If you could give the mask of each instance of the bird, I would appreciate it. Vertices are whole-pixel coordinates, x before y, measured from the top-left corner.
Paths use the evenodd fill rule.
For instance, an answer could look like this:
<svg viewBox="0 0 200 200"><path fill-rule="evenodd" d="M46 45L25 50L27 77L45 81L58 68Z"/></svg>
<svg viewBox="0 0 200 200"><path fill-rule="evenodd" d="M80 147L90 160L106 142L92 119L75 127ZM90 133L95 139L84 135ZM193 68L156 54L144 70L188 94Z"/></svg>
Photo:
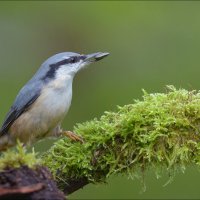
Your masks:
<svg viewBox="0 0 200 200"><path fill-rule="evenodd" d="M82 54L71 52L63 52L54 55L47 59L40 67L33 76L21 89L15 99L0 129L0 151L4 151L13 146L15 146L18 140L25 145L30 145L37 141L47 137L57 137L63 135L67 136L74 140L82 141L82 137L70 131L65 131L61 129L61 124L70 107L72 98L72 85L74 76L82 69L90 64L100 60L109 55L107 52L100 52L89 54Z"/></svg>

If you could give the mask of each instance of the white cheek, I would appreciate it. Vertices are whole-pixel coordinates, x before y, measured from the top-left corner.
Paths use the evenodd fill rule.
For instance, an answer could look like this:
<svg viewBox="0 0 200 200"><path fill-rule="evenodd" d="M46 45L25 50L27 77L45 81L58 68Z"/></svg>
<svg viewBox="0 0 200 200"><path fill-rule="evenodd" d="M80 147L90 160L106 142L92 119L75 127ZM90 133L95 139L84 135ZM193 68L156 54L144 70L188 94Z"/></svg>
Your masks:
<svg viewBox="0 0 200 200"><path fill-rule="evenodd" d="M57 70L56 75L56 79L62 80L67 79L71 76L70 71L71 71L69 66L63 66L65 65L62 66Z"/></svg>

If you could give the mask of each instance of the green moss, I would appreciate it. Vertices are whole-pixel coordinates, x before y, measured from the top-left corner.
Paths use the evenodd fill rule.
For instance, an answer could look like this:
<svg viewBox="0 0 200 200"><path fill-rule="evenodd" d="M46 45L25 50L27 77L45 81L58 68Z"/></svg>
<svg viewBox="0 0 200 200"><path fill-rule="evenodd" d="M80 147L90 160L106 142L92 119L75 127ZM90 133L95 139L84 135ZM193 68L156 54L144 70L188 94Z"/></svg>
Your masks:
<svg viewBox="0 0 200 200"><path fill-rule="evenodd" d="M200 91L189 91L182 89L177 90L172 86L168 86L168 90L165 94L159 93L153 94L149 94L144 91L143 101L138 100L131 104L116 108L116 112L106 112L99 120L97 119L77 125L73 131L83 136L85 143L74 142L67 138L63 138L57 141L47 153L43 156L44 164L48 166L62 187L62 180L66 181L75 178L87 177L90 182L102 182L108 177L113 174L124 173L131 176L138 176L138 169L142 172L153 166L155 172L159 173L160 169L163 168L174 172L178 169L184 170L186 165L193 163L200 165Z"/></svg>
<svg viewBox="0 0 200 200"><path fill-rule="evenodd" d="M5 152L2 153L0 157L0 171L2 171L6 169L17 168L18 168L21 166L25 165L31 168L35 167L40 162L39 159L36 159L36 155L33 149L31 153L27 153L25 147L23 147L22 143L18 142L16 149L10 149Z"/></svg>

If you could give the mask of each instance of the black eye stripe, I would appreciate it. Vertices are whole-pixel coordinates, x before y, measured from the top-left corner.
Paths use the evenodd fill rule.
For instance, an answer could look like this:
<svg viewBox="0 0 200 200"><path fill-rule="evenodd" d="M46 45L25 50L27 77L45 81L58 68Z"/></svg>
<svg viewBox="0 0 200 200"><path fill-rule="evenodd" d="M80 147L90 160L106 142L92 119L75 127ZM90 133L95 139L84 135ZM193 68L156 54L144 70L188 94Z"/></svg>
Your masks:
<svg viewBox="0 0 200 200"><path fill-rule="evenodd" d="M70 64L71 62L71 64L81 61L79 60L83 60L87 57L83 55L80 56L74 56L67 59L62 60L56 63L50 64L50 67L45 76L40 79L45 80L47 80L55 77L56 70L60 68L59 67L63 65Z"/></svg>
<svg viewBox="0 0 200 200"><path fill-rule="evenodd" d="M66 60L62 60L54 64L52 64L52 66L57 67L61 66L62 65L68 64L69 63L69 59L64 59Z"/></svg>
<svg viewBox="0 0 200 200"><path fill-rule="evenodd" d="M75 56L71 57L67 59L60 61L54 64L53 65L57 67L63 65L67 64L72 63L72 64L80 61L81 60L85 59L87 57L85 56Z"/></svg>
<svg viewBox="0 0 200 200"><path fill-rule="evenodd" d="M75 57L71 57L69 62L71 63L75 63L80 61L81 60L80 56L73 56Z"/></svg>
<svg viewBox="0 0 200 200"><path fill-rule="evenodd" d="M80 58L80 60L82 60L86 59L86 56L84 55L79 56Z"/></svg>

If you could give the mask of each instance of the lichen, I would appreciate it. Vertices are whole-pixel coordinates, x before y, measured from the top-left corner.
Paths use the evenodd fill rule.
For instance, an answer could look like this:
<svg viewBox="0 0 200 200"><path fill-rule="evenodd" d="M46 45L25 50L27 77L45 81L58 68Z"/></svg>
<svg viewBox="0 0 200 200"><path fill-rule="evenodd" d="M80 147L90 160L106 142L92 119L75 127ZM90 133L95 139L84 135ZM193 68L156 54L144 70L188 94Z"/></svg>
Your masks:
<svg viewBox="0 0 200 200"><path fill-rule="evenodd" d="M74 142L67 138L59 139L42 157L44 163L52 172L60 186L62 188L67 180L85 177L91 182L104 182L110 175L122 173L131 176L138 176L138 173L143 172L150 168L154 168L155 173L159 173L161 168L175 172L178 170L184 171L186 166L192 163L200 166L200 91L188 91L184 89L177 89L172 86L168 86L166 93L161 93L149 94L144 91L143 100L137 100L131 104L123 106L118 106L115 112L105 112L103 116L99 119L95 119L75 126L74 132L81 135L84 139L85 143Z"/></svg>
<svg viewBox="0 0 200 200"><path fill-rule="evenodd" d="M35 166L39 165L40 161L40 159L36 158L36 154L34 151L34 149L31 150L33 151L29 153L23 145L23 144L18 141L16 148L9 149L6 151L0 154L0 171L6 170L9 169L18 168L25 165L31 168L35 168Z"/></svg>

